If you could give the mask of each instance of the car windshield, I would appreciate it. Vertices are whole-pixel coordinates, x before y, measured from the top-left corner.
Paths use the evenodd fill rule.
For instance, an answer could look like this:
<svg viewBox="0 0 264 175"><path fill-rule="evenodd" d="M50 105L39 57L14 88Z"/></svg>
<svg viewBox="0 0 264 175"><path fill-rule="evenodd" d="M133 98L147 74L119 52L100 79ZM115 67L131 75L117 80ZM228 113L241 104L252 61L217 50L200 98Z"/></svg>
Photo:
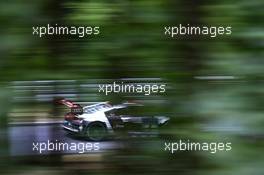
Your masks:
<svg viewBox="0 0 264 175"><path fill-rule="evenodd" d="M98 105L88 106L84 108L84 113L88 113L89 114L93 113L107 109L111 108L111 105L107 104L96 104Z"/></svg>

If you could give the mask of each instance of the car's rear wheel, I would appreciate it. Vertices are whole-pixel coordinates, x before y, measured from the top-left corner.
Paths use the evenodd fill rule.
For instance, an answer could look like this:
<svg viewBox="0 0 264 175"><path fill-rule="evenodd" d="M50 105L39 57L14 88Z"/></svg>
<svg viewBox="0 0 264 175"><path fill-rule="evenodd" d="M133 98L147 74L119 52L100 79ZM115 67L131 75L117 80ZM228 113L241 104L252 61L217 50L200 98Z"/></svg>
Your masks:
<svg viewBox="0 0 264 175"><path fill-rule="evenodd" d="M96 141L100 141L104 139L106 137L107 133L107 129L104 123L99 122L95 122L90 124L89 124L86 129L85 132L85 137L89 139L89 140Z"/></svg>

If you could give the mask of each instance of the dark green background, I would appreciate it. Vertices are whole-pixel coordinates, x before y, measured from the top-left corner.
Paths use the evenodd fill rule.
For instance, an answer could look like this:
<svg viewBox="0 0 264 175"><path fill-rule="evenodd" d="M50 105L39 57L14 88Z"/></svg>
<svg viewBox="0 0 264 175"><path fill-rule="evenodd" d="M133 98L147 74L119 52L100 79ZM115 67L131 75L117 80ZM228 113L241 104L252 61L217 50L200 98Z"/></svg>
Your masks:
<svg viewBox="0 0 264 175"><path fill-rule="evenodd" d="M59 1L53 0L17 0L7 1L1 0L0 5L0 106L1 124L0 173L5 174L89 174L93 173L106 174L214 174L234 175L263 174L263 122L263 113L264 91L263 86L264 68L264 52L263 14L264 2L260 0L227 0L218 1L196 0L189 1L183 0L142 0L138 1L122 0L107 1L103 0L76 1L64 0ZM233 148L231 152L215 154L196 152L187 152L171 155L162 151L163 147L150 141L146 143L138 144L133 141L127 151L114 153L104 157L98 164L96 170L75 170L71 164L65 164L59 156L48 157L47 161L37 158L10 158L8 152L7 122L9 113L16 106L11 99L16 95L10 87L13 81L58 80L74 80L134 78L141 78L158 77L168 84L167 93L162 98L166 101L160 108L150 109L146 113L157 112L171 116L171 123L165 132L169 134L169 139L175 142L179 139L231 141ZM40 38L32 35L32 27L49 24L100 26L101 32L100 36L81 39L70 36L59 37L53 36L47 36ZM164 26L176 26L181 23L185 24L207 26L232 26L232 35L213 38L205 36L189 36L172 39L164 36ZM217 81L197 80L195 76L235 76L234 80ZM102 95L100 100L111 99ZM41 108L41 104L35 103L36 108ZM111 98L124 98L120 95ZM208 131L204 128L213 128ZM17 161L21 159L24 163ZM37 159L38 163L33 163ZM89 161L86 166L90 166Z"/></svg>

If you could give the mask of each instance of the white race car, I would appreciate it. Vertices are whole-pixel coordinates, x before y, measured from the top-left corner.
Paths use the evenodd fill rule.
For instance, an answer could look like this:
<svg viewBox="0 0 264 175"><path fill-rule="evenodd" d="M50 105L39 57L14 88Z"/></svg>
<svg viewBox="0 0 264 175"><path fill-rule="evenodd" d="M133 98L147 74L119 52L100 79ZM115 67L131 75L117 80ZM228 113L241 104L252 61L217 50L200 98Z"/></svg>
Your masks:
<svg viewBox="0 0 264 175"><path fill-rule="evenodd" d="M72 110L66 114L64 119L63 128L71 133L75 133L88 139L94 141L99 141L114 133L118 131L123 131L131 133L142 133L151 128L156 128L163 125L168 122L169 118L162 116L146 117L142 117L126 115L116 115L115 112L120 109L126 108L130 106L137 106L137 103L124 103L117 105L112 105L108 102L98 103L93 105L85 106L81 106L80 104L76 104L68 100L63 99L58 102L61 104L63 104L69 107Z"/></svg>

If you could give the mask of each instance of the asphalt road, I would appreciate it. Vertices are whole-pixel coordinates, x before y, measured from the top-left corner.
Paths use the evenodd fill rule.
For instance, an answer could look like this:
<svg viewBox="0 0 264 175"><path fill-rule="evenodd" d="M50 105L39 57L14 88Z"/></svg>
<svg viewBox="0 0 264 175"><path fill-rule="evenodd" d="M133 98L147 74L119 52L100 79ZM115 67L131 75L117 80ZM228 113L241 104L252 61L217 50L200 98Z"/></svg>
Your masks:
<svg viewBox="0 0 264 175"><path fill-rule="evenodd" d="M33 124L27 125L11 125L9 128L9 147L11 156L36 155L59 154L79 154L83 152L86 153L91 153L104 152L117 149L121 146L119 142L115 141L111 141L95 142L87 141L80 138L73 137L63 130L60 124ZM50 148L53 149L52 151L47 149L48 145L48 141L54 144L53 147L51 144ZM63 143L65 147L59 146L59 143ZM56 143L59 148L55 149ZM40 149L42 150L40 154ZM40 147L41 143L41 149Z"/></svg>

